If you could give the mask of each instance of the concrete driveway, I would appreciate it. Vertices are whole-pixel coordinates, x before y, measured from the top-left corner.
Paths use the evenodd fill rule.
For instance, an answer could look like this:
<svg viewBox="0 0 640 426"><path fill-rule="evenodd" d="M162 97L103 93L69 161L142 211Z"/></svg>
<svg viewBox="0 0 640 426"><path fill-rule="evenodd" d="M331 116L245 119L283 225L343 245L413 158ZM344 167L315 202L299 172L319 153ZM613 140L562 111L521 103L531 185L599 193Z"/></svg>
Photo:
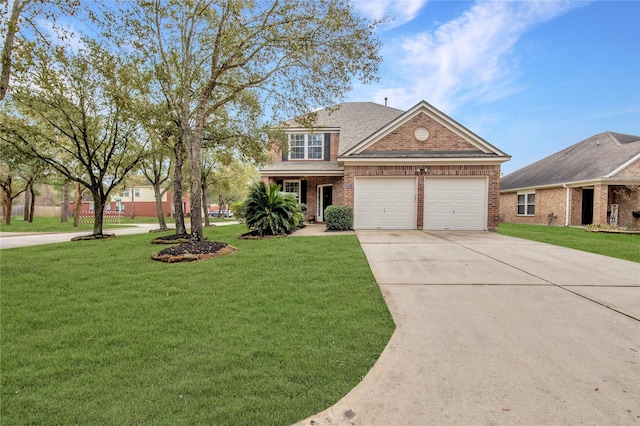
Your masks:
<svg viewBox="0 0 640 426"><path fill-rule="evenodd" d="M640 264L486 232L358 231L357 235L396 324L396 331L376 364L362 382L334 406L303 421L298 425L530 425L575 424L612 425L640 424Z"/></svg>

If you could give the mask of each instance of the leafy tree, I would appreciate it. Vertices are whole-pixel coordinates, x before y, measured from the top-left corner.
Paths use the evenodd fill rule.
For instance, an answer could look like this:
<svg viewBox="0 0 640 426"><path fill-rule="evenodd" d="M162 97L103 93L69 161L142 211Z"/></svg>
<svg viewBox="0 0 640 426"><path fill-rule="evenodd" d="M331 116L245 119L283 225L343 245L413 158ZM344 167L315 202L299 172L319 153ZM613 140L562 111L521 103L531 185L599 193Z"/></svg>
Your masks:
<svg viewBox="0 0 640 426"><path fill-rule="evenodd" d="M380 44L374 34L374 24L357 16L349 0L301 0L248 2L243 0L141 1L123 14L124 34L135 30L135 39L122 42L132 45L154 64L157 81L166 100L172 118L179 126L190 166L191 213L202 212L201 179L201 151L207 126L222 111L230 112L228 106L244 104L240 97L249 91L260 101L257 106L268 105L274 119L280 116L298 116L315 108L332 104L349 90L354 76L366 83L374 79L380 59L379 52ZM191 214L192 241L202 240L202 220L200 214Z"/></svg>
<svg viewBox="0 0 640 426"><path fill-rule="evenodd" d="M299 216L300 208L295 198L289 194L282 193L279 185L267 185L263 182L259 181L252 186L245 202L245 212L246 222L249 229L257 232L260 236L271 235L282 235L291 233L295 230L299 222Z"/></svg>
<svg viewBox="0 0 640 426"><path fill-rule="evenodd" d="M97 10L101 8L101 4L94 2L87 2L83 3L77 0L15 0L0 2L0 34L4 34L0 67L0 101L4 99L9 89L10 78L14 71L17 56L17 71L23 71L31 65L28 59L31 49L35 46L50 46L59 41L65 41L77 40L73 33L66 27L58 24L61 17L68 19L74 19L80 22L98 23L99 18Z"/></svg>
<svg viewBox="0 0 640 426"><path fill-rule="evenodd" d="M25 161L24 156L10 145L6 143L0 143L0 150L2 154L0 157L0 188L2 192L2 203L3 215L6 226L11 224L13 200L22 194L26 189L23 180L19 175Z"/></svg>
<svg viewBox="0 0 640 426"><path fill-rule="evenodd" d="M142 109L141 100L145 85L145 76L133 62L128 62L124 54L115 55L95 43L88 41L85 47L73 53L60 47L51 51L43 49L34 49L34 66L29 74L24 76L23 84L16 84L11 103L13 108L0 132L0 138L10 143L23 154L42 160L62 175L88 189L92 194L95 208L93 234L102 235L103 207L110 193L138 163L145 155L144 135L139 129L133 111Z"/></svg>

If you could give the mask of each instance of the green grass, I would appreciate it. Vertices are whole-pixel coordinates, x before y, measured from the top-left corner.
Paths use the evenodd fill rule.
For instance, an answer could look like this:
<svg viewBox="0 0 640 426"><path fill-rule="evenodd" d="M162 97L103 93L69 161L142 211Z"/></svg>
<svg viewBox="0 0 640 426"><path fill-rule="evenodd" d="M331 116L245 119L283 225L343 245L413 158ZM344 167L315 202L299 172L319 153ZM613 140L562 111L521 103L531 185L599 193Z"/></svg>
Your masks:
<svg viewBox="0 0 640 426"><path fill-rule="evenodd" d="M499 223L498 233L580 250L636 262L640 262L640 235L606 233L600 232L588 232L581 228L550 226L515 224L509 223Z"/></svg>
<svg viewBox="0 0 640 426"><path fill-rule="evenodd" d="M292 237L250 241L236 239L246 228L240 225L204 229L210 240L229 242L239 250L233 255L195 263L169 264L151 261L149 256L164 247L151 245L149 234L117 237L111 240L73 242L0 251L1 303L1 424L144 424L289 425L332 405L355 386L374 364L395 327L355 236Z"/></svg>

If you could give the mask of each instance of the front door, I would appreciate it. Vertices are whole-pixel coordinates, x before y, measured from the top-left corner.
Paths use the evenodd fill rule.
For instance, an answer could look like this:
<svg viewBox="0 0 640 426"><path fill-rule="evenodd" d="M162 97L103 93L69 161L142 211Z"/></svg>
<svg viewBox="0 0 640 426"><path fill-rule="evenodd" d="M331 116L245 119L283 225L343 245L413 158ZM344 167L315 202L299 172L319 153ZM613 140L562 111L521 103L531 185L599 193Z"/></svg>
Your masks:
<svg viewBox="0 0 640 426"><path fill-rule="evenodd" d="M593 216L594 194L594 189L590 188L583 188L582 193L582 216L581 225L588 225L593 223Z"/></svg>
<svg viewBox="0 0 640 426"><path fill-rule="evenodd" d="M317 193L318 194L317 207L317 213L316 217L318 222L324 222L324 211L328 206L332 205L332 185L319 185Z"/></svg>

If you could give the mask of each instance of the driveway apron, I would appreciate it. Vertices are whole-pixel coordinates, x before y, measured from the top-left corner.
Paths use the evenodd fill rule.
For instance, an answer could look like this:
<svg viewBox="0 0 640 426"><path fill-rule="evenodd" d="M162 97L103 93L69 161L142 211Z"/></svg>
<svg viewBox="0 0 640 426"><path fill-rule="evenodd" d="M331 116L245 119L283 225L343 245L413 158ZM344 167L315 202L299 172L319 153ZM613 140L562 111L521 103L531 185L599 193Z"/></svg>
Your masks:
<svg viewBox="0 0 640 426"><path fill-rule="evenodd" d="M592 424L605 425L640 424L640 264L486 232L358 231L357 235L396 324L396 330L376 364L360 384L331 408L298 423L302 425L504 425Z"/></svg>

